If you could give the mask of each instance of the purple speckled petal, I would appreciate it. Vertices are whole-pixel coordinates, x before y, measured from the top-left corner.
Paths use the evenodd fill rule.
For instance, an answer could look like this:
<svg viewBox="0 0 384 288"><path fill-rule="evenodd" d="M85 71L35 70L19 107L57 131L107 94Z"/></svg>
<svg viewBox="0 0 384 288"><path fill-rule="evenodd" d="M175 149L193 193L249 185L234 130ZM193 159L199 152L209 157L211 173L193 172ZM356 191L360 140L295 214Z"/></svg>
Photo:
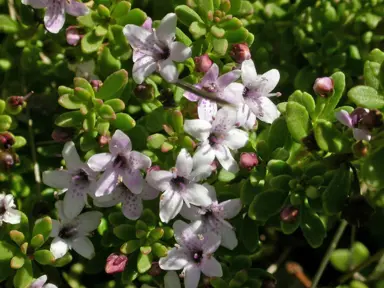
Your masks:
<svg viewBox="0 0 384 288"><path fill-rule="evenodd" d="M72 1L62 1L65 2L65 8L67 13L71 15L76 17L84 15L85 15L90 12L89 11L88 7L83 3L79 2L75 0L70 0Z"/></svg>
<svg viewBox="0 0 384 288"><path fill-rule="evenodd" d="M216 82L219 89L219 90L223 90L230 84L240 78L241 72L240 70L234 70L224 74L217 79L217 82Z"/></svg>
<svg viewBox="0 0 384 288"><path fill-rule="evenodd" d="M53 0L48 3L48 6L44 17L44 21L46 29L50 32L55 34L59 32L63 26L65 22L65 1L57 0Z"/></svg>
<svg viewBox="0 0 384 288"><path fill-rule="evenodd" d="M208 83L216 83L217 80L219 75L219 68L217 64L213 63L209 70L207 72L201 80L200 83L201 86L203 86Z"/></svg>
<svg viewBox="0 0 384 288"><path fill-rule="evenodd" d="M98 197L106 195L111 194L113 190L114 190L118 183L118 179L119 175L116 170L111 167L109 167L111 168L106 170L98 181L95 188L95 192L94 193L96 197Z"/></svg>
<svg viewBox="0 0 384 288"><path fill-rule="evenodd" d="M130 191L135 194L139 194L142 192L143 188L144 179L139 170L133 170L135 171L127 172L129 171L124 171L123 178L123 182Z"/></svg>
<svg viewBox="0 0 384 288"><path fill-rule="evenodd" d="M126 152L132 150L132 146L130 138L124 133L120 130L116 130L112 137L112 138L109 144L109 149L112 154L115 155Z"/></svg>
<svg viewBox="0 0 384 288"><path fill-rule="evenodd" d="M129 192L130 191L126 191L124 194L122 204L122 211L125 217L131 220L136 220L140 217L143 210L143 206L142 201L140 196L134 194Z"/></svg>
<svg viewBox="0 0 384 288"><path fill-rule="evenodd" d="M205 99L200 99L199 103L198 104L198 113L199 119L205 120L209 122L212 122L217 112L217 105L215 102Z"/></svg>

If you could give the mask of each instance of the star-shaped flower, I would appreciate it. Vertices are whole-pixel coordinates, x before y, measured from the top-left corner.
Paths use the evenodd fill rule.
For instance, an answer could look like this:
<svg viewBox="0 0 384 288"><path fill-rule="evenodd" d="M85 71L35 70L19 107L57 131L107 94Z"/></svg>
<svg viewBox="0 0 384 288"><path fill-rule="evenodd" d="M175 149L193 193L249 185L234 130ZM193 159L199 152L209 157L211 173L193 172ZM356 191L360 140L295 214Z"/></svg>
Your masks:
<svg viewBox="0 0 384 288"><path fill-rule="evenodd" d="M156 71L168 82L175 82L178 78L178 72L174 62L182 62L191 57L191 49L180 42L175 42L175 37L177 20L177 16L173 13L169 13L162 19L160 24L157 29L146 29L148 25L145 26L145 28L130 24L125 26L123 32L132 47L134 51L133 60L135 62L133 68L133 78L136 83L141 84L144 80L147 77Z"/></svg>
<svg viewBox="0 0 384 288"><path fill-rule="evenodd" d="M55 34L59 32L64 25L65 21L65 12L73 16L81 16L86 14L90 11L84 4L75 0L22 0L22 4L29 5L36 9L47 8L45 13L44 20L45 26L48 31Z"/></svg>
<svg viewBox="0 0 384 288"><path fill-rule="evenodd" d="M213 232L209 232L202 234L198 234L197 232L201 224L198 221L191 225L189 225L182 221L178 220L174 223L173 227L175 238L178 244L177 246L169 251L166 257L160 258L159 263L160 268L164 270L176 270L183 269L184 281L185 288L197 288L199 282L201 273L209 277L220 277L223 275L221 265L212 255L220 245L220 237Z"/></svg>
<svg viewBox="0 0 384 288"><path fill-rule="evenodd" d="M189 120L185 120L184 127L185 132L191 135L200 141L200 144L195 153L193 159L194 163L194 167L198 167L211 164L216 157L225 170L235 173L239 170L238 164L231 154L230 149L233 150L239 149L245 146L248 140L248 133L236 128L235 127L238 122L237 110L229 107L224 107L219 110L216 115L212 116L213 120L212 123L208 121L200 119Z"/></svg>
<svg viewBox="0 0 384 288"><path fill-rule="evenodd" d="M212 93L216 93L217 97L226 101L230 103L236 104L242 102L242 97L237 93L232 93L232 89L225 89L229 86L240 77L241 73L240 70L234 70L227 73L219 77L219 67L214 63L207 72L198 84L195 85L195 87L206 91ZM199 118L208 121L213 121L212 116L216 114L217 110L217 103L203 98L188 91L183 94L187 99L194 102L198 101L198 112Z"/></svg>
<svg viewBox="0 0 384 288"><path fill-rule="evenodd" d="M46 284L47 280L47 276L45 275L43 275L41 276L32 282L32 284L28 287L31 288L59 288L56 285L49 283Z"/></svg>
<svg viewBox="0 0 384 288"><path fill-rule="evenodd" d="M237 246L238 242L234 229L226 219L234 218L240 211L242 207L241 199L232 199L219 203L217 201L215 188L207 183L203 185L208 189L210 197L213 201L212 204L206 207L201 207L192 206L188 207L184 206L180 213L183 217L191 221L200 221L201 225L199 229L199 233L205 233L210 231L214 232L221 237L221 245L231 250L232 250Z"/></svg>
<svg viewBox="0 0 384 288"><path fill-rule="evenodd" d="M16 206L14 202L14 198L13 195L9 194L2 193L1 195L0 193L0 227L4 221L5 222L11 224L16 224L20 223L21 219L21 215L20 211L16 210Z"/></svg>
<svg viewBox="0 0 384 288"><path fill-rule="evenodd" d="M161 170L148 172L146 179L149 185L150 185L154 188L164 192L160 198L160 220L166 223L178 215L184 203L188 206L192 205L201 206L208 206L212 201L208 195L208 190L203 186L194 181L194 174L192 170L193 166L193 160L189 153L184 149L182 149L179 154L176 161L176 167L172 172Z"/></svg>
<svg viewBox="0 0 384 288"><path fill-rule="evenodd" d="M54 238L51 244L50 249L56 259L63 257L70 249L74 249L77 253L86 258L89 259L93 258L95 253L93 244L87 236L91 232L99 226L102 216L102 212L94 211L86 212L77 216L74 218L68 218L64 213L63 201L57 201L55 205L58 211L59 220L52 220L52 230L50 236Z"/></svg>
<svg viewBox="0 0 384 288"><path fill-rule="evenodd" d="M119 177L121 177L123 182L129 189L132 193L137 194L141 193L144 184L144 180L142 175L140 169L146 169L151 166L151 162L150 158L143 154L132 150L132 144L130 138L121 131L117 129L109 143L109 149L110 153L102 153L94 155L88 160L88 165L95 171L105 171L97 182L94 192L95 196L98 197L111 194L118 184L120 182Z"/></svg>
<svg viewBox="0 0 384 288"><path fill-rule="evenodd" d="M335 115L336 119L344 125L352 129L354 138L358 141L363 140L370 141L371 137L371 132L367 129L365 129L364 125L360 125L364 116L365 116L369 113L368 109L361 108L357 108L351 113L346 112L348 111L342 110L341 110L335 113Z"/></svg>
<svg viewBox="0 0 384 288"><path fill-rule="evenodd" d="M82 162L76 150L75 144L72 142L67 142L64 146L62 153L64 159L68 170L62 170L45 171L43 174L43 182L47 185L59 189L65 189L66 191L64 198L64 212L67 217L72 218L76 217L83 209L87 201L87 195L92 191L95 184L97 175L87 164Z"/></svg>
<svg viewBox="0 0 384 288"><path fill-rule="evenodd" d="M256 116L259 119L267 123L271 123L281 115L274 103L269 98L269 97L281 95L278 93L270 93L276 86L280 78L279 70L273 69L261 75L257 75L256 69L253 60L247 60L243 62L241 67L243 87L235 86L235 88L239 90L238 93L242 93L245 102Z"/></svg>

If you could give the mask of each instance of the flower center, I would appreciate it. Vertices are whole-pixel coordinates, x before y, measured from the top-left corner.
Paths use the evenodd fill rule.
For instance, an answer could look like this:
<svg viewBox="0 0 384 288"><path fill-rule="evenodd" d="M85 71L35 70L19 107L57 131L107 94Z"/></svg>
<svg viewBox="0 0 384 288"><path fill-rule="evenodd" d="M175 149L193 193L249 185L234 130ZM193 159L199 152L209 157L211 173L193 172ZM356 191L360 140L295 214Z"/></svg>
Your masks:
<svg viewBox="0 0 384 288"><path fill-rule="evenodd" d="M214 134L210 134L209 138L208 136L209 145L211 146L215 146L215 145L220 143L221 142L219 137L218 137Z"/></svg>
<svg viewBox="0 0 384 288"><path fill-rule="evenodd" d="M186 183L187 182L185 178L180 176L178 176L176 177L171 180L171 184L174 186L175 186L180 189L183 189L185 187Z"/></svg>
<svg viewBox="0 0 384 288"><path fill-rule="evenodd" d="M169 58L170 56L170 49L168 47L164 47L162 50L162 54L161 52L160 57L161 60L165 60Z"/></svg>
<svg viewBox="0 0 384 288"><path fill-rule="evenodd" d="M247 97L248 96L249 88L245 87L244 88L242 95L243 97Z"/></svg>
<svg viewBox="0 0 384 288"><path fill-rule="evenodd" d="M115 168L119 168L126 167L127 165L127 161L126 157L120 154L118 154L115 159L113 163L113 167Z"/></svg>
<svg viewBox="0 0 384 288"><path fill-rule="evenodd" d="M192 257L194 262L196 263L200 263L203 258L203 251L201 250L196 251L192 252Z"/></svg>
<svg viewBox="0 0 384 288"><path fill-rule="evenodd" d="M357 108L352 112L350 114L351 120L352 118L352 123L353 127L357 128L362 119L369 113L363 108L359 108L361 107Z"/></svg>
<svg viewBox="0 0 384 288"><path fill-rule="evenodd" d="M216 83L210 82L212 83L206 83L203 87L204 90L208 92L213 93L218 91L218 87L217 87Z"/></svg>
<svg viewBox="0 0 384 288"><path fill-rule="evenodd" d="M80 169L76 174L72 176L72 181L78 184L87 184L89 182L89 178L87 172L86 172L82 169Z"/></svg>
<svg viewBox="0 0 384 288"><path fill-rule="evenodd" d="M0 202L0 216L3 216L6 212L5 202L4 200Z"/></svg>
<svg viewBox="0 0 384 288"><path fill-rule="evenodd" d="M78 234L78 230L77 226L69 225L65 226L64 226L59 232L58 236L63 239L68 239L73 237Z"/></svg>

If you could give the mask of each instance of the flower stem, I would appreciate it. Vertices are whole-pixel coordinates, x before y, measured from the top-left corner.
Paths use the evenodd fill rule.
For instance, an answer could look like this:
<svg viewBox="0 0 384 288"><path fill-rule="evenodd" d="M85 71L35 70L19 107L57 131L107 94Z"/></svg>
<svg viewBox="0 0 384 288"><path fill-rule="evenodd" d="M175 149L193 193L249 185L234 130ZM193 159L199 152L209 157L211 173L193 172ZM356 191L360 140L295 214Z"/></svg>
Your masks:
<svg viewBox="0 0 384 288"><path fill-rule="evenodd" d="M31 117L29 108L27 108L28 120L28 125L29 143L30 147L32 156L33 166L34 171L35 181L37 185L37 191L39 195L41 191L41 180L39 164L37 160L36 146L35 141L33 129L33 121Z"/></svg>
<svg viewBox="0 0 384 288"><path fill-rule="evenodd" d="M316 288L328 263L332 253L335 249L336 248L339 241L345 230L348 225L348 221L343 220L342 221L332 240L332 241L327 250L315 275L311 288Z"/></svg>
<svg viewBox="0 0 384 288"><path fill-rule="evenodd" d="M217 103L223 105L236 106L233 104L228 102L223 99L219 98L216 93L211 93L198 88L193 85L182 80L178 80L175 84L177 86L185 90L203 98Z"/></svg>

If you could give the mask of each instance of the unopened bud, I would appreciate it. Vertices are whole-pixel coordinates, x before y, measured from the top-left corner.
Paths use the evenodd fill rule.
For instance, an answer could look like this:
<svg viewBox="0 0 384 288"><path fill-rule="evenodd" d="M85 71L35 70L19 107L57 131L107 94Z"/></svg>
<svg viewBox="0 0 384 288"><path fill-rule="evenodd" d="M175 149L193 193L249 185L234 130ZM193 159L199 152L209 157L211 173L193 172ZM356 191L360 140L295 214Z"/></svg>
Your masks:
<svg viewBox="0 0 384 288"><path fill-rule="evenodd" d="M82 34L81 36L80 30L75 26L69 26L66 30L66 40L69 45L76 46L78 45L83 36Z"/></svg>
<svg viewBox="0 0 384 288"><path fill-rule="evenodd" d="M365 114L361 120L361 125L365 128L369 130L374 129L372 128L377 128L383 125L383 117L382 113L378 110L376 109L372 109L374 110L370 110L366 115Z"/></svg>
<svg viewBox="0 0 384 288"><path fill-rule="evenodd" d="M103 84L104 83L100 80L91 80L90 83L93 88L95 92L97 92Z"/></svg>
<svg viewBox="0 0 384 288"><path fill-rule="evenodd" d="M195 70L198 72L205 73L209 70L213 63L213 61L209 58L208 54L204 54L200 56L194 58L195 66Z"/></svg>
<svg viewBox="0 0 384 288"><path fill-rule="evenodd" d="M7 149L11 148L15 141L14 137L9 133L7 132L3 132L5 133L0 133L0 142L3 146L3 148L7 150Z"/></svg>
<svg viewBox="0 0 384 288"><path fill-rule="evenodd" d="M173 91L169 88L167 88L162 90L160 95L157 99L163 104L164 108L173 108L177 106L177 105L174 99L174 95Z"/></svg>
<svg viewBox="0 0 384 288"><path fill-rule="evenodd" d="M289 206L284 208L283 208L280 213L280 217L281 221L288 223L290 223L295 222L299 214L299 209L293 206Z"/></svg>
<svg viewBox="0 0 384 288"><path fill-rule="evenodd" d="M71 128L56 127L53 131L51 135L51 136L53 140L59 143L64 143L71 140L73 138L74 134L74 130Z"/></svg>
<svg viewBox="0 0 384 288"><path fill-rule="evenodd" d="M317 78L315 81L313 88L314 92L321 97L327 97L331 95L333 93L334 89L334 82L332 78L328 77L323 77L321 78Z"/></svg>
<svg viewBox="0 0 384 288"><path fill-rule="evenodd" d="M102 147L108 144L110 139L110 137L106 135L101 135L99 138L99 142L98 140L100 147Z"/></svg>
<svg viewBox="0 0 384 288"><path fill-rule="evenodd" d="M207 17L209 21L213 21L214 17L213 12L212 11L208 11L207 16Z"/></svg>
<svg viewBox="0 0 384 288"><path fill-rule="evenodd" d="M151 167L147 169L147 174L153 171L160 171L161 170L160 166L156 165L152 166Z"/></svg>
<svg viewBox="0 0 384 288"><path fill-rule="evenodd" d="M18 158L17 155L11 152L5 151L1 151L0 149L0 166L2 171L8 171L18 162Z"/></svg>
<svg viewBox="0 0 384 288"><path fill-rule="evenodd" d="M363 226L368 223L371 217L375 211L368 201L365 196L359 195L350 196L345 202L342 212L342 218L346 220L350 225L354 225L358 227Z"/></svg>
<svg viewBox="0 0 384 288"><path fill-rule="evenodd" d="M105 272L108 274L113 274L123 272L128 261L128 260L127 256L123 255L119 255L112 253L114 254L112 254L108 256L105 268Z"/></svg>
<svg viewBox="0 0 384 288"><path fill-rule="evenodd" d="M148 270L148 274L152 276L153 277L159 276L162 272L161 268L160 267L158 262L152 262L152 265L149 271Z"/></svg>
<svg viewBox="0 0 384 288"><path fill-rule="evenodd" d="M254 153L242 153L240 157L240 167L250 170L258 165L259 161L257 155Z"/></svg>
<svg viewBox="0 0 384 288"><path fill-rule="evenodd" d="M245 43L242 43L238 44L234 44L230 53L231 58L236 62L240 64L244 61L247 60L251 59L251 54L248 45Z"/></svg>
<svg viewBox="0 0 384 288"><path fill-rule="evenodd" d="M360 140L360 141L357 142L353 144L352 148L353 154L354 152L355 157L360 158L364 157L368 154L369 148L369 142Z"/></svg>
<svg viewBox="0 0 384 288"><path fill-rule="evenodd" d="M134 90L134 95L139 99L145 101L150 101L154 99L155 95L155 90L153 86L148 84L140 84L139 86L138 84Z"/></svg>

